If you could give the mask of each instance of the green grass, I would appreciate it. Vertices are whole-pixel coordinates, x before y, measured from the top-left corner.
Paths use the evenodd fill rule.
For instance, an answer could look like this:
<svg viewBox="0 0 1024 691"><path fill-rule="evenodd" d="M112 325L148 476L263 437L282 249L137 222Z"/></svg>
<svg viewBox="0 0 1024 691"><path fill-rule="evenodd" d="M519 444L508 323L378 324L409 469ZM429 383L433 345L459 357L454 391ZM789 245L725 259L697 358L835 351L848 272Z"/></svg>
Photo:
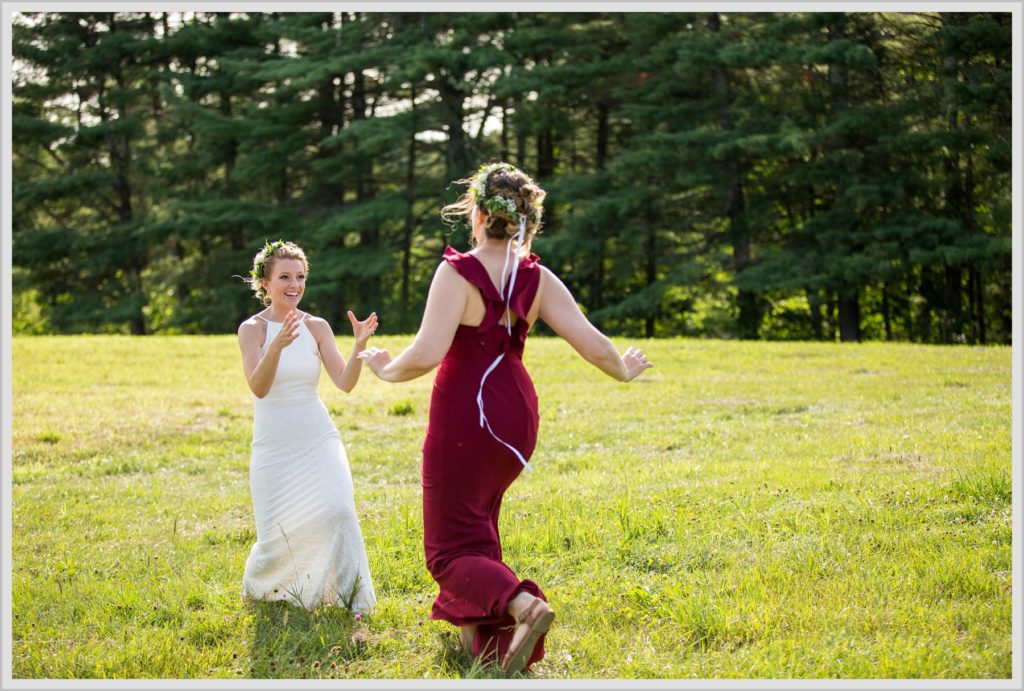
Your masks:
<svg viewBox="0 0 1024 691"><path fill-rule="evenodd" d="M1008 678L1011 672L1011 350L994 348L663 340L641 343L657 367L630 385L617 384L586 364L562 341L533 338L525 355L540 396L541 430L533 466L506 494L501 526L506 560L520 576L539 581L559 615L534 678ZM322 379L321 393L346 443L356 487L356 501L379 600L376 614L358 623L343 609L310 613L279 603L247 607L238 597L245 560L255 535L248 479L251 403L234 337L86 337L15 337L13 357L13 677L271 678L493 678L495 669L474 664L460 650L453 626L428 619L435 587L423 563L419 467L432 375L401 385L384 384L367 371L353 394L347 396ZM395 353L411 339L388 336L374 341Z"/></svg>

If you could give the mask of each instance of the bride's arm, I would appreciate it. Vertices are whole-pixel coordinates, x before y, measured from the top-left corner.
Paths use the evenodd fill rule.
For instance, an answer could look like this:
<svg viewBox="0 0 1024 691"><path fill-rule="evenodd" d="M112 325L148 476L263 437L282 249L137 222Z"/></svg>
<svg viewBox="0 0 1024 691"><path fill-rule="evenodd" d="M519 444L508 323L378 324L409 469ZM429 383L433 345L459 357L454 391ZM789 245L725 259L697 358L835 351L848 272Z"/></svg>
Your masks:
<svg viewBox="0 0 1024 691"><path fill-rule="evenodd" d="M451 345L465 309L468 296L468 284L446 261L442 261L435 273L429 292L420 328L412 344L393 360L386 350L371 348L360 353L358 357L365 360L372 371L381 379L392 382L399 382L413 379L431 371L441 362Z"/></svg>
<svg viewBox="0 0 1024 691"><path fill-rule="evenodd" d="M293 310L286 317L279 332L268 345L265 353L261 355L260 351L262 344L266 337L266 326L260 324L254 319L247 320L238 328L238 338L243 360L243 366L248 385L256 397L262 398L267 395L275 379L281 351L292 343L298 335L297 327L299 319Z"/></svg>
<svg viewBox="0 0 1024 691"><path fill-rule="evenodd" d="M331 325L324 318L308 317L306 322L316 338L324 367L336 387L348 394L353 390L359 379L362 363L357 355L366 348L366 342L375 330L377 322L376 314L372 313L368 319L361 322L357 320L352 312L348 311L347 315L352 324L355 337L352 356L346 361L339 349Z"/></svg>

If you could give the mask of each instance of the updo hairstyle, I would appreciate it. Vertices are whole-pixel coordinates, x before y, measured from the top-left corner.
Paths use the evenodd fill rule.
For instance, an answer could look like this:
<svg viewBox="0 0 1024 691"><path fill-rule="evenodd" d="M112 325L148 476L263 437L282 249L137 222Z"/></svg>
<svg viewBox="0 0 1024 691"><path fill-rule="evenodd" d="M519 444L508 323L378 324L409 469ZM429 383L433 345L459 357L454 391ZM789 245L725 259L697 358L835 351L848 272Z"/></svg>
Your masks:
<svg viewBox="0 0 1024 691"><path fill-rule="evenodd" d="M514 237L519 230L520 217L526 219L525 235L522 246L528 248L534 236L540 232L544 198L546 193L534 180L511 164L500 162L482 166L477 173L455 183L469 186L467 191L455 202L444 207L441 213L442 220L455 224L459 216L465 216L471 225L471 215L475 208L479 208L486 214L485 233L487 237L503 240Z"/></svg>

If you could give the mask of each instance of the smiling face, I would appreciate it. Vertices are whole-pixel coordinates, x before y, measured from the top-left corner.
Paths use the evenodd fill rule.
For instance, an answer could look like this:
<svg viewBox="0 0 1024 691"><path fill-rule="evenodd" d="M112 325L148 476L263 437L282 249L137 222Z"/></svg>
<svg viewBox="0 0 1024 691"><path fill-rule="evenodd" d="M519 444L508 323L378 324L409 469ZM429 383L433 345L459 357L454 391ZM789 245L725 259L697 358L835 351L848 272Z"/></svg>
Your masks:
<svg viewBox="0 0 1024 691"><path fill-rule="evenodd" d="M269 278L263 279L263 287L272 304L291 309L296 308L303 296L306 280L306 270L303 262L297 259L283 258L275 258L272 264L268 269Z"/></svg>

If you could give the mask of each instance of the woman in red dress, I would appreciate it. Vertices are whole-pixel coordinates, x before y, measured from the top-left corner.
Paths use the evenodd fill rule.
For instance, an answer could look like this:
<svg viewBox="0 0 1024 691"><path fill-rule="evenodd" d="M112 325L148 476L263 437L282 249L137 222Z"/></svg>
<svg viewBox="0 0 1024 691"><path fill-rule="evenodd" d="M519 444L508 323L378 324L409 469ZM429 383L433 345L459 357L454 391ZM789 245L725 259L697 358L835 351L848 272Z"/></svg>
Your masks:
<svg viewBox="0 0 1024 691"><path fill-rule="evenodd" d="M529 251L532 238L539 231L544 193L528 176L506 162L483 166L477 174L459 182L470 185L466 195L442 212L442 217L469 216L475 248L465 254L448 247L433 279L420 328L413 343L393 360L385 350L370 348L360 355L375 374L388 382L407 381L439 367L432 392L427 433L423 445L422 482L426 565L440 588L431 615L460 627L462 642L473 655L485 659L494 654L506 676L521 671L543 657L543 640L555 616L538 584L518 577L503 561L497 522L504 492L525 467L535 446L538 427L537 395L521 359L527 335L539 317L595 366L619 381L630 381L651 365L639 349L630 348L621 356L611 341L590 324L563 283Z"/></svg>

